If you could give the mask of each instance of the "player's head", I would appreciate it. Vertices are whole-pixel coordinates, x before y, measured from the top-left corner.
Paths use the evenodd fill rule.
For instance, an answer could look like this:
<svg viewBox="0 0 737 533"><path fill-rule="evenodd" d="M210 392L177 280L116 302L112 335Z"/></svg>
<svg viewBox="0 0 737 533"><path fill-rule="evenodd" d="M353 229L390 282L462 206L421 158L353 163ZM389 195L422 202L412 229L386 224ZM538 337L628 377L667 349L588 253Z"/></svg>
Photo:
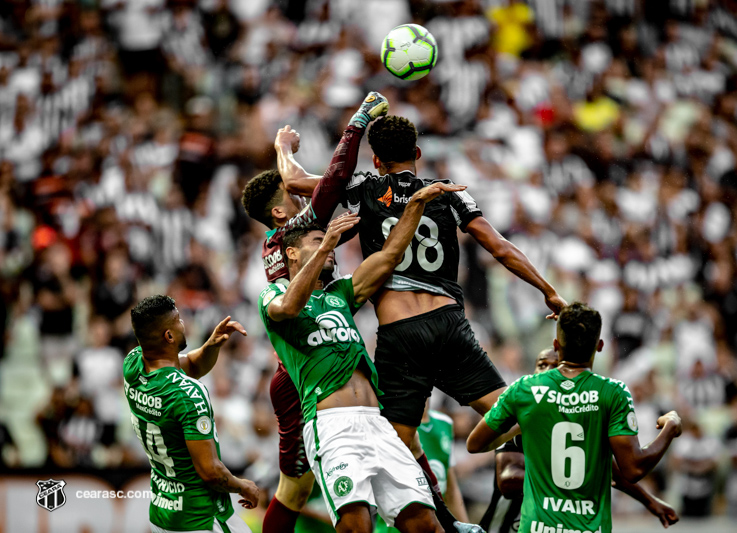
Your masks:
<svg viewBox="0 0 737 533"><path fill-rule="evenodd" d="M281 226L298 213L303 205L301 199L287 192L278 170L268 170L257 175L248 182L243 191L241 201L246 213L252 218L262 223L271 229Z"/></svg>
<svg viewBox="0 0 737 533"><path fill-rule="evenodd" d="M155 295L142 299L131 311L131 320L134 333L139 343L144 350L164 350L175 347L177 354L187 347L184 324L175 305L175 301L171 297L163 295Z"/></svg>
<svg viewBox="0 0 737 533"><path fill-rule="evenodd" d="M574 363L587 363L593 358L595 351L601 351L604 342L600 339L602 321L599 312L580 302L575 302L565 307L560 313L557 322L557 336L554 342L554 347L559 354L560 362L566 361Z"/></svg>
<svg viewBox="0 0 737 533"><path fill-rule="evenodd" d="M554 348L550 347L540 352L536 360L535 367L535 374L541 373L558 367L559 360L558 355Z"/></svg>
<svg viewBox="0 0 737 533"><path fill-rule="evenodd" d="M374 167L389 170L394 166L400 164L409 164L414 165L415 161L422 155L417 143L418 133L413 123L406 118L390 115L376 121L371 127L368 134L368 140L374 155Z"/></svg>
<svg viewBox="0 0 737 533"><path fill-rule="evenodd" d="M287 231L284 236L282 241L283 251L287 259L291 279L296 275L317 251L325 235L325 230L315 223L301 227L296 227ZM333 250L329 255L323 267L323 273L332 273L335 267L335 255Z"/></svg>

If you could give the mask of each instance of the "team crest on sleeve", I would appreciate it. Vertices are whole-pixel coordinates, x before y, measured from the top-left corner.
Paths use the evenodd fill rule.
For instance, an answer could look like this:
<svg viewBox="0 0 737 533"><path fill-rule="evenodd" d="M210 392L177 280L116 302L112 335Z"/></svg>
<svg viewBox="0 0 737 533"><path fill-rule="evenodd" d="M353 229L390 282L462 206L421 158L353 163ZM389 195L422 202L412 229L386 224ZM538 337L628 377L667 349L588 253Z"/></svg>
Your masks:
<svg viewBox="0 0 737 533"><path fill-rule="evenodd" d="M346 304L344 300L336 296L330 295L329 294L326 298L326 303L333 307L344 307Z"/></svg>
<svg viewBox="0 0 737 533"><path fill-rule="evenodd" d="M197 430L201 433L205 435L209 434L212 428L212 424L211 420L209 416L203 415L197 420L196 424Z"/></svg>
<svg viewBox="0 0 737 533"><path fill-rule="evenodd" d="M276 295L276 291L272 290L271 289L263 298L263 305L265 306L269 305Z"/></svg>
<svg viewBox="0 0 737 533"><path fill-rule="evenodd" d="M638 431L638 424L635 412L631 411L627 416L627 423L629 427L632 431Z"/></svg>
<svg viewBox="0 0 737 533"><path fill-rule="evenodd" d="M63 491L66 482L62 480L60 481L50 479L48 480L40 480L36 482L39 489L36 499L39 506L49 511L53 511L64 505L66 502L66 497Z"/></svg>

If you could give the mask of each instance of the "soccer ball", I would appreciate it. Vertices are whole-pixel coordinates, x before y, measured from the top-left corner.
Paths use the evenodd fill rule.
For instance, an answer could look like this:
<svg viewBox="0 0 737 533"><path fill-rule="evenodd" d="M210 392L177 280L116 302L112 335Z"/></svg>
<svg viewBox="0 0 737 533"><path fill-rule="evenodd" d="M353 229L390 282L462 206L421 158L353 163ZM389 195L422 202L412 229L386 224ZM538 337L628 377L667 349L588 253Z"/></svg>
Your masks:
<svg viewBox="0 0 737 533"><path fill-rule="evenodd" d="M436 40L426 28L415 24L405 24L392 29L385 38L382 45L381 58L384 65L391 74L403 80L414 80L422 78L429 73L436 63L438 50Z"/></svg>

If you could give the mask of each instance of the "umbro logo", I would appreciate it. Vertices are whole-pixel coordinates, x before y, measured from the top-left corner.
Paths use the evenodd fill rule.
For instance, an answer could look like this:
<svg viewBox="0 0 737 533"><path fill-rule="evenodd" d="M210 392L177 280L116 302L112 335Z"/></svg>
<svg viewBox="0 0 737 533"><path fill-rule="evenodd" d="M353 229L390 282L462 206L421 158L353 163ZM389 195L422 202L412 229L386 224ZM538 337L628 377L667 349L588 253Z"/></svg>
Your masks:
<svg viewBox="0 0 737 533"><path fill-rule="evenodd" d="M548 386L532 386L531 389L534 397L537 403L541 403L540 402L545 395L549 388Z"/></svg>
<svg viewBox="0 0 737 533"><path fill-rule="evenodd" d="M383 203L387 208L391 205L393 198L393 193L391 187L392 186L389 186L385 194L381 197L377 199L380 203Z"/></svg>
<svg viewBox="0 0 737 533"><path fill-rule="evenodd" d="M568 391L575 387L575 384L571 381L570 380L563 382L561 385L561 387Z"/></svg>

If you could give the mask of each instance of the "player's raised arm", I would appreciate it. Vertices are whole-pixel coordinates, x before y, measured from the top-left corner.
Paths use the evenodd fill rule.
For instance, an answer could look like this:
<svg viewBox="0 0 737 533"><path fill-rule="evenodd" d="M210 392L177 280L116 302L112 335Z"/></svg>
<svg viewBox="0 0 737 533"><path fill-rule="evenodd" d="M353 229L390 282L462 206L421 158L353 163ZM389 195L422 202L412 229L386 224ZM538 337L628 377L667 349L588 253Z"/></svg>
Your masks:
<svg viewBox="0 0 737 533"><path fill-rule="evenodd" d="M341 235L356 225L360 220L356 213L348 213L337 218L330 223L324 236L317 231L303 238L310 238L319 239L319 245L317 249L297 275L293 277L285 293L277 297L269 304L268 315L273 321L278 322L294 318L301 312L315 288L326 261L337 245ZM293 248L286 248L285 252L288 260L294 260L299 252Z"/></svg>
<svg viewBox="0 0 737 533"><path fill-rule="evenodd" d="M307 173L294 157L299 147L299 134L288 125L278 131L274 146L277 152L277 166L287 192L304 196L313 196L313 208L319 224L326 225L342 198L344 189L356 168L360 142L364 132L369 123L388 112L389 105L387 99L378 92L370 92L352 117L343 135L323 176L318 176Z"/></svg>
<svg viewBox="0 0 737 533"><path fill-rule="evenodd" d="M682 430L681 419L674 410L658 418L657 427L661 430L657 437L649 444L642 448L636 435L620 435L609 437L609 442L623 478L631 483L636 483L651 471L661 459L674 439L680 436Z"/></svg>
<svg viewBox="0 0 737 533"><path fill-rule="evenodd" d="M557 318L558 313L568 304L545 279L537 270L522 251L518 249L515 245L506 239L483 217L477 217L467 224L466 231L507 269L518 277L541 291L545 298L545 302L552 312L547 318Z"/></svg>
<svg viewBox="0 0 737 533"><path fill-rule="evenodd" d="M251 509L257 506L259 498L259 490L255 483L249 480L239 478L233 475L218 457L217 451L213 438L204 440L185 440L186 444L196 471L200 477L211 489L220 492L241 494L242 498L239 502L244 508Z"/></svg>
<svg viewBox="0 0 737 533"><path fill-rule="evenodd" d="M278 130L274 143L274 147L277 154L277 168L285 185L287 192L304 196L311 196L314 190L322 176L311 174L306 171L299 162L296 161L294 154L298 152L300 141L300 136L298 132L292 129L289 124Z"/></svg>
<svg viewBox="0 0 737 533"><path fill-rule="evenodd" d="M381 250L365 259L353 274L353 284L356 303L362 303L369 299L383 284L396 267L401 263L404 253L414 236L421 219L426 204L446 192L457 192L465 190L467 186L459 185L451 185L438 182L423 188L413 194L396 226L392 229Z"/></svg>
<svg viewBox="0 0 737 533"><path fill-rule="evenodd" d="M232 321L230 316L228 316L216 326L208 340L199 348L179 357L180 366L185 373L190 377L197 379L207 374L214 366L217 361L220 349L225 342L229 339L232 334L238 333L246 337L247 333L244 327L236 321Z"/></svg>

